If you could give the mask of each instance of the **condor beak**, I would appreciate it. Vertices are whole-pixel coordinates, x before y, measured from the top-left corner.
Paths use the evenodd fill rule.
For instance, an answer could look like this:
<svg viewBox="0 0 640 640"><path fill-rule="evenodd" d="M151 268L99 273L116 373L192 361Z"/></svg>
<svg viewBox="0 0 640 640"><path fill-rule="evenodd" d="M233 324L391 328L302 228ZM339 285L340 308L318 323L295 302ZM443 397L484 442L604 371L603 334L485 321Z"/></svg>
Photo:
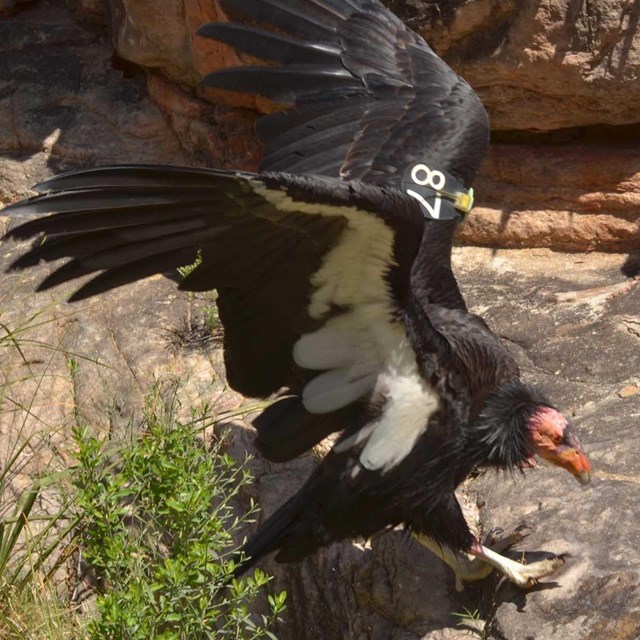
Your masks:
<svg viewBox="0 0 640 640"><path fill-rule="evenodd" d="M579 440L569 425L564 430L562 441L553 447L546 446L536 447L537 451L539 455L553 464L561 467L573 474L580 484L585 485L590 482L591 465L585 453Z"/></svg>

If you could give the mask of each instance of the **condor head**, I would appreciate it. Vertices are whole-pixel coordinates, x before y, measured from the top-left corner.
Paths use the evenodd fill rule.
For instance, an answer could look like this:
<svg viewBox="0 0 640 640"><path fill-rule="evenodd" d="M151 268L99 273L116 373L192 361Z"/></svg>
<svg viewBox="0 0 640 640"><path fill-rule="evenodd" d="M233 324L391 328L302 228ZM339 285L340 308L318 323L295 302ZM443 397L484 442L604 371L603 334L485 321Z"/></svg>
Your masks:
<svg viewBox="0 0 640 640"><path fill-rule="evenodd" d="M543 406L537 409L529 419L530 432L534 450L539 456L553 464L561 467L572 473L581 484L587 484L590 480L591 466L579 440L570 424L561 413L551 407Z"/></svg>
<svg viewBox="0 0 640 640"><path fill-rule="evenodd" d="M477 421L470 429L468 442L476 464L504 468L523 468L533 465L533 459L536 454L553 464L561 467L572 473L581 484L589 483L591 469L589 461L577 436L566 418L554 408L539 390L517 379L501 384L488 400Z"/></svg>

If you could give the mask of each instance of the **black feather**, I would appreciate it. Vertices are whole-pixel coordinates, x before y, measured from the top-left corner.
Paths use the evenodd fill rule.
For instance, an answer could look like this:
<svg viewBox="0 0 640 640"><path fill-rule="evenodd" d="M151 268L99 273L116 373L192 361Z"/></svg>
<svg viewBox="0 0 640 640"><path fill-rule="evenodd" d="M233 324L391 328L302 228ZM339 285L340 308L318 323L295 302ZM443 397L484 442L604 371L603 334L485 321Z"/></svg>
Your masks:
<svg viewBox="0 0 640 640"><path fill-rule="evenodd" d="M79 301L102 293L123 285L137 281L157 273L172 270L179 266L187 265L195 261L197 254L192 247L184 247L161 254L156 254L131 262L124 266L114 268L104 272L94 278L80 288L69 298L69 302ZM38 290L52 286L52 282L45 280ZM55 277L62 269L51 275ZM65 277L65 281L71 278Z"/></svg>
<svg viewBox="0 0 640 640"><path fill-rule="evenodd" d="M34 186L34 190L41 192L104 188L121 188L125 187L142 188L158 187L163 190L170 189L189 189L195 187L204 187L210 189L216 183L220 188L223 183L233 183L235 178L248 175L241 172L228 172L205 168L162 165L128 164L124 164L65 172Z"/></svg>
<svg viewBox="0 0 640 640"><path fill-rule="evenodd" d="M487 401L476 424L467 433L467 450L471 459L475 460L476 464L505 469L521 468L526 459L535 455L528 429L529 420L540 407L553 407L548 399L538 390L515 378L504 381Z"/></svg>
<svg viewBox="0 0 640 640"><path fill-rule="evenodd" d="M360 420L360 408L354 405L349 405L340 410L327 414L311 414L304 407L299 396L281 398L265 410L252 422L258 433L255 443L262 456L273 462L283 462L294 458L309 450L331 434L341 431Z"/></svg>
<svg viewBox="0 0 640 640"><path fill-rule="evenodd" d="M314 65L291 64L284 67L246 67L227 69L211 73L203 79L202 84L206 86L235 91L258 94L283 103L293 103L300 92L311 91L315 92L338 91L340 95L349 96L365 92L362 84L344 69L332 68L324 68Z"/></svg>
<svg viewBox="0 0 640 640"><path fill-rule="evenodd" d="M11 264L9 268L20 270L38 264L41 260L50 261L69 256L80 256L102 252L108 249L119 247L126 243L165 237L169 235L193 230L206 228L200 219L187 221L181 220L174 223L169 222L140 227L125 227L113 232L101 230L91 232L56 235L38 242L33 248Z"/></svg>
<svg viewBox="0 0 640 640"><path fill-rule="evenodd" d="M281 546L283 537L305 507L306 497L299 492L283 505L261 525L258 531L243 548L238 559L238 563L233 573L234 577L238 577L253 567L260 558ZM243 555L245 559L240 559Z"/></svg>
<svg viewBox="0 0 640 640"><path fill-rule="evenodd" d="M263 59L286 64L294 63L333 64L339 63L340 57L340 51L337 47L320 43L308 42L250 26L231 23L208 23L198 29L198 35L214 39L227 44L243 52Z"/></svg>

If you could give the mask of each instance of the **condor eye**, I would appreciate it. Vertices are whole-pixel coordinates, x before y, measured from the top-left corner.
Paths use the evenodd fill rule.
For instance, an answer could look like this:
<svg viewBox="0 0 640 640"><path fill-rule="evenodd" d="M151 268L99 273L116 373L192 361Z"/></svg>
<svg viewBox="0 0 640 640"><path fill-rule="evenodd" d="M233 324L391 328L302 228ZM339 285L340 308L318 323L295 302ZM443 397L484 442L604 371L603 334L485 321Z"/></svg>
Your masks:
<svg viewBox="0 0 640 640"><path fill-rule="evenodd" d="M553 444L557 446L563 443L564 439L563 434L560 433L556 431L553 431L550 437L551 437Z"/></svg>

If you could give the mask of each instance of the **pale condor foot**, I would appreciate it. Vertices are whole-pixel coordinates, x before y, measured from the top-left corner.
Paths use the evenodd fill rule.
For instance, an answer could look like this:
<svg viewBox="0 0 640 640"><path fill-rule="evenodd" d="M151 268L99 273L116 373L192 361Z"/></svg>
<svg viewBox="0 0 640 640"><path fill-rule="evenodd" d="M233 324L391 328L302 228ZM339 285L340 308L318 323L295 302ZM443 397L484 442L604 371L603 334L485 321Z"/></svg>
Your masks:
<svg viewBox="0 0 640 640"><path fill-rule="evenodd" d="M451 568L455 575L456 591L463 591L464 583L482 580L489 576L493 570L497 569L518 587L527 589L536 585L539 579L555 572L565 564L568 554L563 554L528 564L523 564L499 554L527 537L529 526L522 524L507 536L501 536L502 529L494 529L489 532L484 545L476 540L468 553L453 550L449 547L441 545L431 538L414 533L417 540L431 551Z"/></svg>

